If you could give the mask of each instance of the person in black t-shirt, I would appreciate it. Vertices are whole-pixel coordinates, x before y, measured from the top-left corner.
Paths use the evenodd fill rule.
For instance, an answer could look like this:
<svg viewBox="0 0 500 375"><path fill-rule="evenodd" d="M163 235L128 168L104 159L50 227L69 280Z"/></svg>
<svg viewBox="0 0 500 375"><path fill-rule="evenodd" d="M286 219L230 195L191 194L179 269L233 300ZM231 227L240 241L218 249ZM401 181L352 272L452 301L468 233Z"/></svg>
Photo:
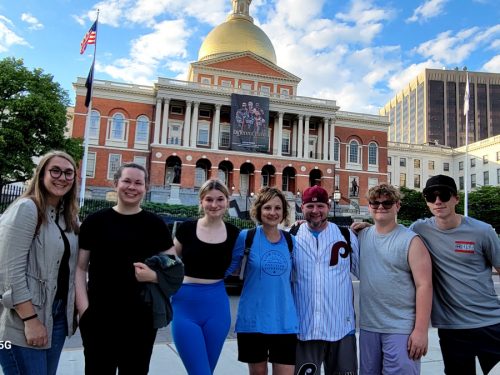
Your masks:
<svg viewBox="0 0 500 375"><path fill-rule="evenodd" d="M199 196L201 209L204 215L199 220L185 222L177 230L174 242L177 254L182 257L185 269L185 276L181 288L172 298L173 315L172 330L174 342L188 374L213 374L225 340L229 331L231 319L229 301L223 282L225 272L231 262L232 250L239 233L238 228L222 221L230 202L228 188L219 180L207 180L200 189Z"/></svg>
<svg viewBox="0 0 500 375"><path fill-rule="evenodd" d="M99 211L87 217L81 227L80 248L76 276L76 302L80 320L80 328L84 349L86 374L115 374L117 368L121 374L147 375L157 330L153 327L153 315L151 309L141 297L141 282L158 282L157 274L143 263L147 258L174 247L168 228L161 218L154 214L141 209L140 204L146 191L147 172L142 166L132 163L121 165L114 178L118 201L114 207Z"/></svg>

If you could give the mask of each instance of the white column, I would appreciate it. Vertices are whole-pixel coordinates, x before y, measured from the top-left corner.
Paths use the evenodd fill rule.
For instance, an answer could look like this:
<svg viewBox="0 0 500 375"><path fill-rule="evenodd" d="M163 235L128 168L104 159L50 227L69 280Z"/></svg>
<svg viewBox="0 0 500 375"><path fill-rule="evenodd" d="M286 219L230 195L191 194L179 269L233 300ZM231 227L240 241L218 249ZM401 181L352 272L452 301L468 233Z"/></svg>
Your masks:
<svg viewBox="0 0 500 375"><path fill-rule="evenodd" d="M168 125L169 109L169 98L165 98L164 104L163 115L161 137L161 144L167 144Z"/></svg>
<svg viewBox="0 0 500 375"><path fill-rule="evenodd" d="M331 122L330 129L330 145L329 150L330 148L330 156L329 160L332 161L334 160L334 156L335 138L335 118L330 118L330 124ZM340 154L340 149L339 152Z"/></svg>
<svg viewBox="0 0 500 375"><path fill-rule="evenodd" d="M155 119L154 134L154 142L152 143L158 144L160 140L160 136L161 118L161 112L162 100L161 98L157 98L156 105Z"/></svg>
<svg viewBox="0 0 500 375"><path fill-rule="evenodd" d="M184 121L183 136L183 140L182 145L188 147L189 147L189 138L190 130L191 110L191 106L192 102L190 101L186 101L186 108Z"/></svg>
<svg viewBox="0 0 500 375"><path fill-rule="evenodd" d="M220 124L220 113L221 107L220 103L215 105L216 110L214 118L214 121L212 129L212 149L218 149L219 145Z"/></svg>
<svg viewBox="0 0 500 375"><path fill-rule="evenodd" d="M277 139L278 141L277 146L278 150L277 151L277 155L280 156L282 155L282 145L283 125L283 120L284 114L283 112L279 112L278 127L278 135Z"/></svg>
<svg viewBox="0 0 500 375"><path fill-rule="evenodd" d="M327 118L323 118L324 137L323 140L323 160L325 161L329 160L329 123Z"/></svg>
<svg viewBox="0 0 500 375"><path fill-rule="evenodd" d="M305 116L304 136L304 158L308 159L309 157L309 122L310 116L308 115Z"/></svg>
<svg viewBox="0 0 500 375"><path fill-rule="evenodd" d="M273 155L277 155L277 151L278 137L279 136L278 131L279 126L278 123L279 121L277 117L275 117L274 119L274 123L273 140L273 148L272 153Z"/></svg>
<svg viewBox="0 0 500 375"><path fill-rule="evenodd" d="M304 117L303 115L299 115L298 127L297 138L297 155L298 159L303 157L303 152L304 146L303 141L304 143L303 124Z"/></svg>
<svg viewBox="0 0 500 375"><path fill-rule="evenodd" d="M293 122L292 128L292 132L291 147L292 157L296 157L297 155L297 119L294 119Z"/></svg>
<svg viewBox="0 0 500 375"><path fill-rule="evenodd" d="M199 106L200 102L194 102L194 106L192 115L191 130L191 139L190 146L192 147L196 147L197 133L198 124Z"/></svg>

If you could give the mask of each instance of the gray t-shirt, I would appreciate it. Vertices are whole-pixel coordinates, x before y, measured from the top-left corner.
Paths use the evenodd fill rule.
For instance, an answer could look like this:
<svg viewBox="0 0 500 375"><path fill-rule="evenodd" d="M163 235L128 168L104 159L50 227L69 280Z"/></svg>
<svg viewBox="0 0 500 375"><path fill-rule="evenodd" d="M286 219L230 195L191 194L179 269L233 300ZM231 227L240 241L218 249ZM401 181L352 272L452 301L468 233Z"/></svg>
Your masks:
<svg viewBox="0 0 500 375"><path fill-rule="evenodd" d="M374 225L365 229L359 234L360 258L360 328L371 332L386 333L409 334L413 331L415 321L415 287L410 267L408 261L408 252L410 244L416 233L399 224L394 230L386 234L378 234Z"/></svg>
<svg viewBox="0 0 500 375"><path fill-rule="evenodd" d="M459 329L479 328L500 323L500 301L496 294L492 277L492 266L500 268L500 240L491 225L469 217L463 217L461 223L458 227L447 230L438 229L434 217L427 219L419 220L409 227L422 237L430 251L433 264L433 306L431 318L433 326L438 328Z"/></svg>

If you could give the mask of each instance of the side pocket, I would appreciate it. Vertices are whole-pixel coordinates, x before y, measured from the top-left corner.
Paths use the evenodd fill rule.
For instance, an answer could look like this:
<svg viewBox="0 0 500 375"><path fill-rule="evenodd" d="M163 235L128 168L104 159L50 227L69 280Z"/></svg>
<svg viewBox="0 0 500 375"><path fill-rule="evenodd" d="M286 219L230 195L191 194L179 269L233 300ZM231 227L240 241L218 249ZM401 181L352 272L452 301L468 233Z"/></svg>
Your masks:
<svg viewBox="0 0 500 375"><path fill-rule="evenodd" d="M46 293L47 295L46 286L46 282L43 280L33 275L27 274L27 284L30 291L32 297L31 301L33 305L40 307L44 305L46 301Z"/></svg>

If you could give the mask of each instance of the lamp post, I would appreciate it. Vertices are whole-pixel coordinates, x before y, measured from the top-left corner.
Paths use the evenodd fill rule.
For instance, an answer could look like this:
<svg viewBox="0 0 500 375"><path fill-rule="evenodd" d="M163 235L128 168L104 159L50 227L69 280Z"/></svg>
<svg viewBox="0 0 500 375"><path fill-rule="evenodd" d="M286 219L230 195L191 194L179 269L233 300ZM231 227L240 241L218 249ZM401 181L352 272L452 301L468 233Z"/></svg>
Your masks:
<svg viewBox="0 0 500 375"><path fill-rule="evenodd" d="M336 217L336 206L339 202L341 199L341 194L339 190L335 190L334 194L333 192L334 211L334 217Z"/></svg>

